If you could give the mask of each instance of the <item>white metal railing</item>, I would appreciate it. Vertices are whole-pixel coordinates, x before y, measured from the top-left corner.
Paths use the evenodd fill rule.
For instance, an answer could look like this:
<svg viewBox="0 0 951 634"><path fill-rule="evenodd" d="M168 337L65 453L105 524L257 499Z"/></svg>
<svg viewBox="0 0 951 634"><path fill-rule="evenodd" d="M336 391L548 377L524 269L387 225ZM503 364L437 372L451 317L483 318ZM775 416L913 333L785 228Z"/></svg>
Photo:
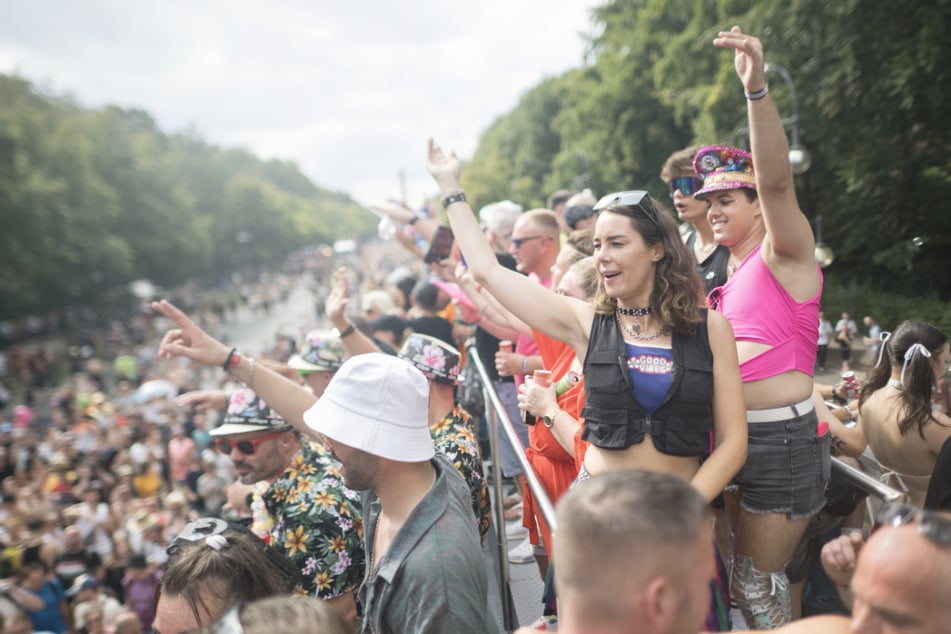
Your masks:
<svg viewBox="0 0 951 634"><path fill-rule="evenodd" d="M502 608L503 623L506 630L511 631L518 627L511 591L508 564L508 543L505 527L500 453L498 429L501 428L512 445L535 503L550 531L554 532L556 524L554 507L526 456L524 447L507 412L491 382L478 354L474 341L467 344L467 363L474 363L482 381L486 410L487 429L492 460L492 473L494 496L496 501L494 512L498 535L498 569Z"/></svg>

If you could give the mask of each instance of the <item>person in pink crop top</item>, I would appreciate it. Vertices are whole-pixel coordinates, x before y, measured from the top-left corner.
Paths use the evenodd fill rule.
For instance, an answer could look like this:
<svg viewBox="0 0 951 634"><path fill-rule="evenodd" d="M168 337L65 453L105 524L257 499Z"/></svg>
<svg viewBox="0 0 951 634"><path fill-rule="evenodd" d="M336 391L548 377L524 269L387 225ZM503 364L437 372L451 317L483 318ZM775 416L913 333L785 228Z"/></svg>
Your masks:
<svg viewBox="0 0 951 634"><path fill-rule="evenodd" d="M746 92L751 151L712 145L699 150L694 159L695 170L705 181L695 197L708 202L708 216L716 241L730 249L727 283L711 292L707 302L726 317L734 329L746 403L749 438L747 460L727 492L735 538L731 591L750 629L770 629L792 620L793 611L785 569L811 517L822 507L830 468L829 435L817 436L817 417L811 401L819 302L823 280L814 256L815 241L810 227L797 202L785 133L767 86L762 42L734 27L715 38L714 46L734 50L735 68Z"/></svg>

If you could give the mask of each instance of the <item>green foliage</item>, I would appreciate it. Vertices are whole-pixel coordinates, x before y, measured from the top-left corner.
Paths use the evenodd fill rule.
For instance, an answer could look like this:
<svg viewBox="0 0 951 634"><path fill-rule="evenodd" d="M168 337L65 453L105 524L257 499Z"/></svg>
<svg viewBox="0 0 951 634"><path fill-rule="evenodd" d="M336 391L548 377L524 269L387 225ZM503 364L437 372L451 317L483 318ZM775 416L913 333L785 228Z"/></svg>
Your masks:
<svg viewBox="0 0 951 634"><path fill-rule="evenodd" d="M22 77L0 76L0 228L0 320L99 300L111 290L143 277L167 287L195 278L216 279L239 269L262 266L282 259L288 252L308 245L372 232L376 221L345 195L316 188L291 162L262 161L245 151L216 148L188 135L163 135L147 112L110 107L88 111L56 96L44 95Z"/></svg>
<svg viewBox="0 0 951 634"><path fill-rule="evenodd" d="M951 193L951 43L951 0L911 0L897 5L870 0L717 0L610 0L593 10L594 28L584 66L529 89L518 106L487 130L466 172L466 188L479 193L479 205L507 197L536 204L557 188L589 186L598 194L631 187L663 192L658 172L669 153L692 144L741 144L747 108L730 53L711 45L718 31L737 25L763 39L767 62L787 69L797 88L801 139L812 155L812 169L796 178L800 205L809 218L824 217L824 241L835 249L836 261L826 271L827 279L884 296L933 297L938 304L951 298L951 215L946 210ZM770 92L783 118L793 115L792 98L780 76L770 72ZM525 147L537 153L529 160Z"/></svg>

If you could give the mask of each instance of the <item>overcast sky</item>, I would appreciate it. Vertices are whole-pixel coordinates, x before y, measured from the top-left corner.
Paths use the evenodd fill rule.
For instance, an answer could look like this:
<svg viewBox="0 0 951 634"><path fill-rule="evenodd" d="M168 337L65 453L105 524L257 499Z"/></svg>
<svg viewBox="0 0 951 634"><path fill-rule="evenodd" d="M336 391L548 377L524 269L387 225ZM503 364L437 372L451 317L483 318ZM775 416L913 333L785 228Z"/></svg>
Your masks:
<svg viewBox="0 0 951 634"><path fill-rule="evenodd" d="M364 203L382 202L386 197L399 195L399 172L405 170L408 201L415 206L436 189L425 171L425 138L430 135L465 158L473 154L480 135L496 117L514 108L520 95L542 79L581 65L594 0L483 0L479 2L303 0L139 0L0 0L0 73L16 72L57 94L68 94L84 106L116 105L146 109L167 133L190 129L212 144L245 147L263 157L293 160L318 186L345 191Z"/></svg>

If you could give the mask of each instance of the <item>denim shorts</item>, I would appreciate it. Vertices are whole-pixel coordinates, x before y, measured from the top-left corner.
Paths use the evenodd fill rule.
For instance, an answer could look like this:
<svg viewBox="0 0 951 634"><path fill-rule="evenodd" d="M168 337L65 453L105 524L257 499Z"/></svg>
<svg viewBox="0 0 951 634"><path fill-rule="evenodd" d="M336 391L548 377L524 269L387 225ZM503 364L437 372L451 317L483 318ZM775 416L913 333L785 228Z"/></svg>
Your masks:
<svg viewBox="0 0 951 634"><path fill-rule="evenodd" d="M821 437L817 436L817 415L814 409L784 421L748 423L749 442L746 462L733 480L742 494L740 505L750 513L785 513L790 520L808 517L818 512L826 502L824 495L831 473L831 437L828 432Z"/></svg>

